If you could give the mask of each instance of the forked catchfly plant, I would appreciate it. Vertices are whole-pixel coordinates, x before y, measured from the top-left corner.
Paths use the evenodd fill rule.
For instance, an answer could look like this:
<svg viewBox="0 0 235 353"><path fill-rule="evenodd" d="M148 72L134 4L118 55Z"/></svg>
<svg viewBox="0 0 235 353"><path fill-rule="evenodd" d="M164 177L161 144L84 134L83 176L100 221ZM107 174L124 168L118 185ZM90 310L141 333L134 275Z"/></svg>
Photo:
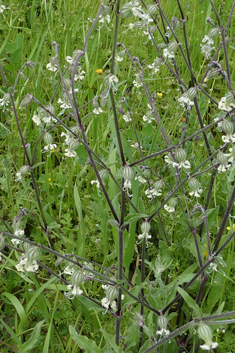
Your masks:
<svg viewBox="0 0 235 353"><path fill-rule="evenodd" d="M234 265L235 207L235 119L234 21L235 1L166 0L32 1L6 4L0 0L1 31L0 154L0 261L2 310L0 351L81 352L166 352L233 351L233 326L235 322L233 269Z"/></svg>

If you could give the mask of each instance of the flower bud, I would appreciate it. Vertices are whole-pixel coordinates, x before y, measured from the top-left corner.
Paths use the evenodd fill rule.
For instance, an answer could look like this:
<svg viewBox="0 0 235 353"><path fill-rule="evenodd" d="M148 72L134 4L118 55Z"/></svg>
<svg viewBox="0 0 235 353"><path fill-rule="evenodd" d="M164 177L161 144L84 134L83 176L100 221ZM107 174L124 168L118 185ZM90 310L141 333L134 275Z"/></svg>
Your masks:
<svg viewBox="0 0 235 353"><path fill-rule="evenodd" d="M52 135L48 132L45 132L44 137L43 137L46 144L48 145L52 143L53 139Z"/></svg>
<svg viewBox="0 0 235 353"><path fill-rule="evenodd" d="M217 37L220 33L220 28L214 27L215 28L211 28L208 34L208 35L210 38Z"/></svg>
<svg viewBox="0 0 235 353"><path fill-rule="evenodd" d="M19 171L19 172L21 175L25 175L29 172L30 168L28 165L25 165L21 167Z"/></svg>
<svg viewBox="0 0 235 353"><path fill-rule="evenodd" d="M127 180L131 180L133 177L133 172L132 168L128 165L124 165L126 166L123 166L122 171L123 178L126 180L127 178Z"/></svg>
<svg viewBox="0 0 235 353"><path fill-rule="evenodd" d="M148 221L144 221L141 225L141 232L144 234L148 234L151 228L150 223Z"/></svg>
<svg viewBox="0 0 235 353"><path fill-rule="evenodd" d="M143 172L144 177L147 178L151 176L151 170L147 168L145 168Z"/></svg>
<svg viewBox="0 0 235 353"><path fill-rule="evenodd" d="M33 68L37 65L31 60L28 62L26 62L26 66L30 68Z"/></svg>
<svg viewBox="0 0 235 353"><path fill-rule="evenodd" d="M205 82L209 81L207 80L213 79L219 76L221 72L221 69L219 68L215 68L211 70L207 73L207 75L204 81Z"/></svg>
<svg viewBox="0 0 235 353"><path fill-rule="evenodd" d="M69 129L76 134L77 134L81 131L80 130L79 126L74 126Z"/></svg>
<svg viewBox="0 0 235 353"><path fill-rule="evenodd" d="M100 176L102 180L108 179L107 178L109 175L109 173L107 169L101 169L103 170L99 171Z"/></svg>
<svg viewBox="0 0 235 353"><path fill-rule="evenodd" d="M23 100L20 105L20 108L25 107L31 103L34 99L34 97L32 95L28 94L27 94Z"/></svg>
<svg viewBox="0 0 235 353"><path fill-rule="evenodd" d="M147 7L147 11L149 15L154 15L158 10L158 6L155 4L151 4Z"/></svg>
<svg viewBox="0 0 235 353"><path fill-rule="evenodd" d="M225 120L221 122L221 125L222 129L225 133L231 135L229 134L233 134L234 129L234 125L231 121Z"/></svg>

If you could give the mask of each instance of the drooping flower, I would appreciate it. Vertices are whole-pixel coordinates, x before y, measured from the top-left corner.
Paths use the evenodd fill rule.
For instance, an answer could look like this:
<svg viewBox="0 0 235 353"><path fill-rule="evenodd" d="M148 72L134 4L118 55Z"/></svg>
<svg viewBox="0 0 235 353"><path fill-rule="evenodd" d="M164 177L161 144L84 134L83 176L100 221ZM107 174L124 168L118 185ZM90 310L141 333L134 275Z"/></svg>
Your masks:
<svg viewBox="0 0 235 353"><path fill-rule="evenodd" d="M218 168L218 172L220 173L221 172L226 172L231 166L232 165L228 163L228 156L221 151L220 151L217 156L217 159L220 164Z"/></svg>
<svg viewBox="0 0 235 353"><path fill-rule="evenodd" d="M176 50L177 50L178 46L177 42L171 42L169 43L167 48L163 49L163 56L166 58L170 59L174 59Z"/></svg>
<svg viewBox="0 0 235 353"><path fill-rule="evenodd" d="M175 212L176 204L177 206L178 200L175 198L171 198L168 203L169 204L165 204L164 207L164 208L167 212L171 213Z"/></svg>
<svg viewBox="0 0 235 353"><path fill-rule="evenodd" d="M190 169L191 167L190 162L185 158L187 158L187 154L185 150L181 148L179 148L175 150L175 157L177 162L173 162L172 164L174 168L175 167L177 166L180 170L182 167L186 169Z"/></svg>
<svg viewBox="0 0 235 353"><path fill-rule="evenodd" d="M190 196L196 196L194 197L198 198L202 195L200 195L202 192L203 191L201 187L200 189L200 184L196 178L191 178L189 181L188 185L191 191L189 193Z"/></svg>
<svg viewBox="0 0 235 353"><path fill-rule="evenodd" d="M0 99L0 107L3 107L3 113L10 102L10 97L9 93L7 93L5 94L4 95L2 99Z"/></svg>
<svg viewBox="0 0 235 353"><path fill-rule="evenodd" d="M226 97L222 97L218 105L218 109L229 112L233 110L235 107L235 100L231 92L228 93L224 96Z"/></svg>
<svg viewBox="0 0 235 353"><path fill-rule="evenodd" d="M161 315L158 316L158 321L157 321L159 329L161 329L156 332L159 335L164 336L168 335L170 332L167 328L168 321L166 317L167 316Z"/></svg>
<svg viewBox="0 0 235 353"><path fill-rule="evenodd" d="M106 308L108 310L110 306L112 310L115 311L117 310L116 300L115 300L118 296L118 288L114 286L110 285L102 285L102 287L105 291L105 296L101 301L102 306Z"/></svg>
<svg viewBox="0 0 235 353"><path fill-rule="evenodd" d="M123 166L122 173L124 179L124 183L123 190L126 191L128 196L131 197L133 196L129 194L129 189L131 189L132 185L131 181L133 177L133 173L134 174L132 169L129 165L125 164L127 165Z"/></svg>
<svg viewBox="0 0 235 353"><path fill-rule="evenodd" d="M25 165L24 166L23 165L17 173L16 172L16 177L15 181L17 181L17 182L21 180L23 175L25 175L29 172L30 168L29 166Z"/></svg>
<svg viewBox="0 0 235 353"><path fill-rule="evenodd" d="M56 58L55 57L51 57L50 60L50 61L46 66L46 67L49 71L56 72L58 69L56 61Z"/></svg>
<svg viewBox="0 0 235 353"><path fill-rule="evenodd" d="M84 271L83 271L79 269L79 270L73 272L71 278L71 284L68 285L67 288L69 291L66 295L70 299L72 299L78 295L80 295L84 292L80 289L80 285L84 282ZM70 293L70 291L73 297L69 297Z"/></svg>
<svg viewBox="0 0 235 353"><path fill-rule="evenodd" d="M215 47L210 46L212 45L206 44L204 45L200 44L201 48L201 53L204 54L202 55L206 57L206 59L210 59L211 55L211 51L215 49Z"/></svg>
<svg viewBox="0 0 235 353"><path fill-rule="evenodd" d="M221 126L222 130L227 134L222 136L222 141L225 143L235 142L235 133L233 133L234 131L234 125L231 121L225 120L221 122Z"/></svg>
<svg viewBox="0 0 235 353"><path fill-rule="evenodd" d="M150 236L149 232L151 228L150 223L148 221L144 221L141 225L141 228L142 234L140 234L138 235L138 239L141 241L137 243L137 244L141 243L145 238L146 243L146 247L148 247L149 241L150 238L151 240L151 234Z"/></svg>
<svg viewBox="0 0 235 353"><path fill-rule="evenodd" d="M211 351L211 349L214 349L218 347L218 343L212 341L213 334L211 328L206 324L202 321L199 323L198 330L198 337L205 341L205 344L201 345L200 346L201 349Z"/></svg>
<svg viewBox="0 0 235 353"><path fill-rule="evenodd" d="M39 267L37 261L40 257L41 253L39 248L35 246L29 246L28 248L27 246L27 251L22 255L17 265L16 264L17 271L22 272L26 271L27 272L37 272L37 271Z"/></svg>

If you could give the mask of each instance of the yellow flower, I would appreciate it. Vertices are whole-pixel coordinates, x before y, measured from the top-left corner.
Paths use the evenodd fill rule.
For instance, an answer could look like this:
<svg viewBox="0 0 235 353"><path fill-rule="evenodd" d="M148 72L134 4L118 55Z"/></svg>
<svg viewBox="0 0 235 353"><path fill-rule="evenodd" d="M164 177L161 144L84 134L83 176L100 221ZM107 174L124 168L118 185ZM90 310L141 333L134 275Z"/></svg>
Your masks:
<svg viewBox="0 0 235 353"><path fill-rule="evenodd" d="M51 180L51 178L48 178L49 183Z"/></svg>
<svg viewBox="0 0 235 353"><path fill-rule="evenodd" d="M186 122L186 118L184 118L186 117L182 118L182 122Z"/></svg>
<svg viewBox="0 0 235 353"><path fill-rule="evenodd" d="M205 251L204 249L203 255L206 259L208 255L208 252L207 245L205 242L204 247L205 245Z"/></svg>
<svg viewBox="0 0 235 353"><path fill-rule="evenodd" d="M226 229L230 231L231 229L232 228L228 226ZM233 224L233 231L235 231L235 224Z"/></svg>
<svg viewBox="0 0 235 353"><path fill-rule="evenodd" d="M96 72L97 74L101 75L103 72L103 70L101 69L97 69Z"/></svg>
<svg viewBox="0 0 235 353"><path fill-rule="evenodd" d="M157 91L157 96L158 98L162 98L163 94L164 93L158 92Z"/></svg>

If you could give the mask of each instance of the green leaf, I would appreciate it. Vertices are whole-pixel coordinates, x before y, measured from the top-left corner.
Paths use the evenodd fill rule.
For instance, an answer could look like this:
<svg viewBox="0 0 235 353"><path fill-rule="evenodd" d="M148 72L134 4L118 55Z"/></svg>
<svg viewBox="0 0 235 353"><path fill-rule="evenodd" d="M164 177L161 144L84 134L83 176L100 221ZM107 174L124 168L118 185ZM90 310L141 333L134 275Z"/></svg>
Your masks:
<svg viewBox="0 0 235 353"><path fill-rule="evenodd" d="M20 348L20 353L24 353L30 351L38 346L39 340L40 342L40 337L41 327L45 320L41 320L43 321L37 322L39 323L35 326L30 338L29 339L28 341L23 344Z"/></svg>
<svg viewBox="0 0 235 353"><path fill-rule="evenodd" d="M89 340L86 336L83 336L77 333L75 329L70 325L69 326L69 331L72 338L79 346L80 349L84 349L86 353L104 353L104 350L99 348L93 340Z"/></svg>
<svg viewBox="0 0 235 353"><path fill-rule="evenodd" d="M23 307L19 300L12 294L10 293L5 292L1 294L4 295L12 304L15 308L20 318L20 323L18 327L18 331L21 332L26 324L27 324L27 320L28 322L27 316Z"/></svg>
<svg viewBox="0 0 235 353"><path fill-rule="evenodd" d="M133 214L129 214L126 218L125 217L124 224L130 224L130 223L139 219L146 218L148 218L148 215L143 213L131 213Z"/></svg>
<svg viewBox="0 0 235 353"><path fill-rule="evenodd" d="M198 317L201 317L202 315L201 309L199 307L193 298L190 297L189 294L180 287L177 287L177 289L179 293L183 298L190 308L191 308L195 311L195 315Z"/></svg>
<svg viewBox="0 0 235 353"><path fill-rule="evenodd" d="M123 351L121 347L117 346L117 344L115 342L114 335L112 335L108 333L103 329L101 329L99 330L103 333L106 343L108 344L114 349L115 353L122 353Z"/></svg>

